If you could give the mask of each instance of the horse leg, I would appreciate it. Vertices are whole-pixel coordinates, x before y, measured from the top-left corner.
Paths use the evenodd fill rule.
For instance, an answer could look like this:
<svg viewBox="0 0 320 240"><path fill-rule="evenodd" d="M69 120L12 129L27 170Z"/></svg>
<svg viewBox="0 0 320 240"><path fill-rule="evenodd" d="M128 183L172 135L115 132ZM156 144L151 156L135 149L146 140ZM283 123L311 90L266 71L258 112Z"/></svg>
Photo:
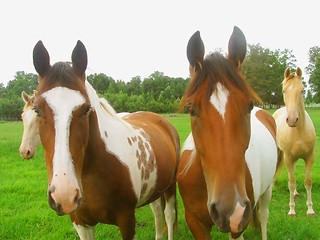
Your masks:
<svg viewBox="0 0 320 240"><path fill-rule="evenodd" d="M267 189L261 196L259 200L259 207L258 214L261 228L262 240L267 240L267 224L269 216L269 204L271 200L272 194L272 183Z"/></svg>
<svg viewBox="0 0 320 240"><path fill-rule="evenodd" d="M207 225L203 222L196 216L195 216L190 212L186 210L185 211L185 215L188 226L195 240L211 240L211 238L210 234L212 226L209 226Z"/></svg>
<svg viewBox="0 0 320 240"><path fill-rule="evenodd" d="M296 184L294 176L295 164L292 158L290 158L286 155L284 155L284 161L287 169L288 175L288 186L290 194L290 200L289 205L290 209L288 213L289 216L294 216L296 215L295 210L295 204L294 199L296 191Z"/></svg>
<svg viewBox="0 0 320 240"><path fill-rule="evenodd" d="M126 209L128 210L120 214L117 218L117 224L120 230L122 237L123 240L134 240L136 239L135 232L135 214L134 209Z"/></svg>
<svg viewBox="0 0 320 240"><path fill-rule="evenodd" d="M77 224L73 222L73 225L77 232L81 240L94 240L95 238L95 227L93 226L87 226L77 225Z"/></svg>
<svg viewBox="0 0 320 240"><path fill-rule="evenodd" d="M177 210L176 191L176 184L172 184L168 190L164 193L165 201L165 206L164 213L167 227L168 231L168 240L173 240L174 230L178 229L177 228Z"/></svg>
<svg viewBox="0 0 320 240"><path fill-rule="evenodd" d="M305 176L304 185L307 192L307 200L306 204L308 208L307 212L307 216L314 216L315 214L314 209L313 211L312 194L311 192L312 188L312 184L311 173L312 167L314 160L314 155L312 154L313 155L305 159Z"/></svg>
<svg viewBox="0 0 320 240"><path fill-rule="evenodd" d="M154 239L159 240L163 238L163 223L162 219L163 213L162 201L162 197L154 201L155 202L150 203L150 206L154 216L155 220L156 238Z"/></svg>

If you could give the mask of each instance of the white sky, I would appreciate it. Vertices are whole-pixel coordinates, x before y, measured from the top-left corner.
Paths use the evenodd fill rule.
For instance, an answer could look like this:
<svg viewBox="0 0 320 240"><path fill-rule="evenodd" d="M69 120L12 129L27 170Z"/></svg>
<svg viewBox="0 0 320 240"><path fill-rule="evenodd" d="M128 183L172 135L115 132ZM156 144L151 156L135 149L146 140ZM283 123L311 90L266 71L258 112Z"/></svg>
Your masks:
<svg viewBox="0 0 320 240"><path fill-rule="evenodd" d="M1 31L0 46L0 82L6 86L7 82L13 79L17 71L24 71L28 73L36 73L33 66L32 57L33 48L38 40L42 40L50 55L52 64L58 61L70 61L72 52L77 40L81 40L85 45L88 53L88 67L87 74L98 73L103 73L117 80L130 81L133 76L147 77L155 71L160 71L171 77L188 77L188 64L186 56L186 46L190 36L199 29L206 48L207 53L221 47L226 52L229 38L235 24L245 33L248 44L255 44L260 43L262 47L274 50L278 49L282 50L287 49L292 50L297 60L297 64L304 72L308 62L308 51L310 47L319 46L320 37L319 4L317 0L312 1L263 0L219 1L207 0L161 0L157 1L149 0L116 0L112 1L104 0L56 0L52 1L40 0L11 0L0 2L0 27ZM282 81L281 75L278 82Z"/></svg>

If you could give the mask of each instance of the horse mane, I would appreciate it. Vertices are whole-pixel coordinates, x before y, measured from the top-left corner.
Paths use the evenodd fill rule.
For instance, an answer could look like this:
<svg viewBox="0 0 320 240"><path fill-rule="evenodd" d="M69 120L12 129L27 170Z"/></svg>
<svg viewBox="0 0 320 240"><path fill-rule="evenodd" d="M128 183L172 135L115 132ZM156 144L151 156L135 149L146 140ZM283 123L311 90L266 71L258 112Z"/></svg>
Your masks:
<svg viewBox="0 0 320 240"><path fill-rule="evenodd" d="M258 96L249 85L245 79L242 73L231 61L226 58L219 52L215 52L206 56L201 66L202 67L199 74L197 75L195 79L191 79L190 83L186 90L181 103L181 107L185 107L185 105L190 103L191 96L196 96L200 92L202 84L206 81L208 81L208 86L206 90L206 97L209 99L212 94L212 92L216 90L216 83L220 82L225 86L233 85L235 86L249 96L256 102L261 103L261 100Z"/></svg>

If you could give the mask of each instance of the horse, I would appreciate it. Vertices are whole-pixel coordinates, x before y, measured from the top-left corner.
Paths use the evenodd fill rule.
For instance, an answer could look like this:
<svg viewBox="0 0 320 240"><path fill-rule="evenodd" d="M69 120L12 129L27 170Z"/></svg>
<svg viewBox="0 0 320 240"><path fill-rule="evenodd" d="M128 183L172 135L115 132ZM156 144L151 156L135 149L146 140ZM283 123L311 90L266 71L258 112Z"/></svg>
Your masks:
<svg viewBox="0 0 320 240"><path fill-rule="evenodd" d="M40 138L44 148L48 177L48 202L51 208L59 215L69 215L77 232L81 239L94 239L94 228L96 224L101 223L117 225L119 229L123 239L135 239L135 209L150 203L157 207L161 206L161 198L165 201L164 213L166 222L168 226L168 239L173 239L173 230L177 227L176 175L180 157L180 142L178 133L172 124L162 116L151 112L140 112L132 113L122 118L118 117L112 107L105 101L102 105L95 90L85 80L85 73L87 66L87 51L82 42L78 41L71 55L72 64L65 62L58 62L51 66L49 54L40 40L35 46L33 52L33 63L39 77L38 95L34 104L34 110L37 114ZM157 233L155 238L161 238Z"/></svg>
<svg viewBox="0 0 320 240"><path fill-rule="evenodd" d="M272 181L276 171L278 162L278 151L275 138L276 130L275 122L271 115L264 110L254 106L260 99L245 80L240 67L246 55L246 40L242 31L235 26L229 41L227 58L217 52L211 53L204 58L204 44L198 31L191 36L187 45L187 57L190 64L189 69L191 79L180 104L190 113L191 132L183 146L181 159L178 170L178 185L185 209L185 217L188 225L195 239L210 239L211 228L216 225L219 231L228 233L231 239L243 239L243 234L251 219L255 224L260 219L262 239L267 239L268 206L272 196Z"/></svg>
<svg viewBox="0 0 320 240"><path fill-rule="evenodd" d="M34 90L32 95L28 95L24 90L21 94L21 96L25 103L21 116L23 123L23 132L22 141L19 150L21 156L25 159L29 159L33 157L35 153L36 149L36 147L40 142L39 132L38 127L36 114L33 110L33 105L37 94L37 90Z"/></svg>
<svg viewBox="0 0 320 240"><path fill-rule="evenodd" d="M302 77L302 70L298 67L292 74L290 68L287 68L284 73L284 79L282 83L282 89L285 106L274 112L273 116L275 119L277 127L277 143L282 152L284 161L288 175L288 186L290 194L289 210L288 215L291 216L296 216L294 197L299 195L296 189L296 183L294 175L296 162L300 158L304 159L305 165L305 175L304 184L307 194L307 216L314 216L315 214L312 206L313 206L311 193L312 185L311 173L313 164L315 160L315 149L316 135L314 125L309 115L305 110L304 105L304 99L303 94L304 90L304 86L301 79Z"/></svg>

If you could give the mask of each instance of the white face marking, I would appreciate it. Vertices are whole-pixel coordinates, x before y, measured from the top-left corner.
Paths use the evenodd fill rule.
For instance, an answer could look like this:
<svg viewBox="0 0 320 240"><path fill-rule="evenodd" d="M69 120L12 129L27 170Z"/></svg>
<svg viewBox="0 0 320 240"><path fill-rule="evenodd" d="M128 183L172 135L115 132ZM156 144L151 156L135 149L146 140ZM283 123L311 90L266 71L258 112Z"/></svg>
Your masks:
<svg viewBox="0 0 320 240"><path fill-rule="evenodd" d="M73 163L70 151L69 146L70 124L72 119L72 112L81 105L85 102L84 97L77 91L62 87L56 87L42 94L42 96L46 101L53 112L54 116L55 138L55 145L53 161L53 180L56 174L72 173L75 177Z"/></svg>
<svg viewBox="0 0 320 240"><path fill-rule="evenodd" d="M226 106L228 101L229 93L227 89L222 85L219 83L217 83L217 90L211 95L210 100L210 101L222 117L224 119L225 112L226 110Z"/></svg>
<svg viewBox="0 0 320 240"><path fill-rule="evenodd" d="M230 221L230 228L232 232L238 232L238 227L242 219L243 214L245 210L245 207L242 207L238 201L236 205L236 206L232 215L231 215L229 219Z"/></svg>

